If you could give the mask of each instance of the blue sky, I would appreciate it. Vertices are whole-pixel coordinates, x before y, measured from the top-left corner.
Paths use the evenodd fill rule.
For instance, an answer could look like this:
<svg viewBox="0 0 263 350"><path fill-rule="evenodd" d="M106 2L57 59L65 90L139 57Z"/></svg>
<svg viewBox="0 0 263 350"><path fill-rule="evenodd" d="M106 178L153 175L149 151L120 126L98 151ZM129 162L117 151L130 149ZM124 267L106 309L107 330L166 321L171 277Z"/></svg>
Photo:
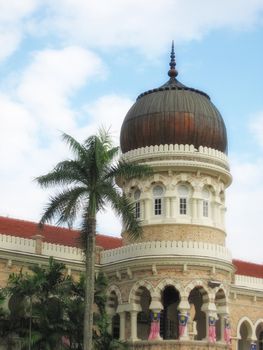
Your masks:
<svg viewBox="0 0 263 350"><path fill-rule="evenodd" d="M228 242L234 257L262 262L261 245L263 241L262 214L263 180L263 0L214 0L150 0L103 0L96 2L81 0L11 0L7 2L0 0L0 103L1 117L0 140L0 215L38 221L48 194L37 188L32 179L48 170L62 158L67 156L67 151L59 137L61 131L65 131L82 140L101 125L110 126L117 141L121 124L129 108L141 92L161 85L168 79L167 75L171 42L175 40L178 79L186 85L202 90L209 94L213 102L221 112L227 126L229 143L229 158L234 181L227 193L227 222ZM99 220L99 232L118 235L121 226L108 210L106 218Z"/></svg>

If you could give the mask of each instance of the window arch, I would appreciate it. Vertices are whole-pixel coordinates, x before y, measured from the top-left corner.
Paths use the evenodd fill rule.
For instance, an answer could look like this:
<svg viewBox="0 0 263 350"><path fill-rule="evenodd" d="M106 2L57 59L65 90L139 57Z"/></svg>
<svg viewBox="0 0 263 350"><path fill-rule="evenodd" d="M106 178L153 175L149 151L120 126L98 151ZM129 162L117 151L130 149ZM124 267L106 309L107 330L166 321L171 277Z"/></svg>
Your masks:
<svg viewBox="0 0 263 350"><path fill-rule="evenodd" d="M141 201L140 203L141 191L138 189L137 188L134 192L134 196L135 206L134 208L135 212L135 217L136 219L140 219L141 217Z"/></svg>
<svg viewBox="0 0 263 350"><path fill-rule="evenodd" d="M153 187L153 208L154 214L155 216L159 216L163 215L163 205L164 189L161 185L157 185Z"/></svg>
<svg viewBox="0 0 263 350"><path fill-rule="evenodd" d="M210 202L211 194L208 188L204 187L206 188L203 188L202 193L203 202L202 209L202 216L208 218L210 215Z"/></svg>
<svg viewBox="0 0 263 350"><path fill-rule="evenodd" d="M188 186L184 184L180 184L178 187L179 201L179 214L182 215L188 215L189 209L189 192L190 194L189 186Z"/></svg>

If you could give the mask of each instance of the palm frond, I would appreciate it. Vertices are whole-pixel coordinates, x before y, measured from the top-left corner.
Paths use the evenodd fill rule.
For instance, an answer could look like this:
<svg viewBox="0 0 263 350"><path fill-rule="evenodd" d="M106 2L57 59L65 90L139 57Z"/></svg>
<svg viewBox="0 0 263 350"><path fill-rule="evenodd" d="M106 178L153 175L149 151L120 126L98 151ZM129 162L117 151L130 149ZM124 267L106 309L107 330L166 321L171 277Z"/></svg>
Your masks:
<svg viewBox="0 0 263 350"><path fill-rule="evenodd" d="M134 178L138 178L147 177L153 174L153 170L149 166L141 164L128 163L124 161L119 161L116 165L112 165L108 172L106 177L108 178L113 177L119 178L123 178L127 180Z"/></svg>
<svg viewBox="0 0 263 350"><path fill-rule="evenodd" d="M72 222L81 204L81 199L85 194L87 190L85 187L76 187L71 189L67 189L59 193L55 196L50 198L49 202L44 210L44 212L40 221L40 226L57 218L56 223L63 223Z"/></svg>
<svg viewBox="0 0 263 350"><path fill-rule="evenodd" d="M86 156L86 150L84 146L80 144L77 140L68 134L64 133L62 133L62 140L68 144L69 146L69 147L77 157L77 158L81 158Z"/></svg>

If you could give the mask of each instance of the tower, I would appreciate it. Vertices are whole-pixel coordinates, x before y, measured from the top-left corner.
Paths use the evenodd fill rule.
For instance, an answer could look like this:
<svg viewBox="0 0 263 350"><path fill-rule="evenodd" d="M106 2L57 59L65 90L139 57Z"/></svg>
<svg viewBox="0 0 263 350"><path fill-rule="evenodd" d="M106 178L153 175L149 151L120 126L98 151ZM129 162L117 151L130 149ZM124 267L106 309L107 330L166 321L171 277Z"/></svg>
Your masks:
<svg viewBox="0 0 263 350"><path fill-rule="evenodd" d="M106 263L111 282L108 310L116 324L120 323L120 338L131 341L135 349L175 349L180 343L180 348L205 347L211 343L220 344L221 348L228 346L227 332L229 321L228 294L234 270L230 253L225 245L225 190L231 183L227 154L227 136L223 118L206 93L186 86L178 82L174 50L172 45L170 68L168 72L169 80L163 85L140 94L124 119L120 136L122 159L128 162L146 163L152 167L153 175L148 178L120 182L120 187L135 202L135 216L142 222L143 234L139 241L130 241L124 230L123 235L124 247L102 254L102 265Z"/></svg>

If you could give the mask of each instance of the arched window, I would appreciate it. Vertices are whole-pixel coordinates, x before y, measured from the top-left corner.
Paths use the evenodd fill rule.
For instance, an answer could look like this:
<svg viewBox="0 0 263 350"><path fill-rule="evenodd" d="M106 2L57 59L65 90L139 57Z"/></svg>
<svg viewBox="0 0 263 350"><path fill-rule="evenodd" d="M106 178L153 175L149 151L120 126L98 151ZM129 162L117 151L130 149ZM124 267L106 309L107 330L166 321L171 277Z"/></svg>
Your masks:
<svg viewBox="0 0 263 350"><path fill-rule="evenodd" d="M141 206L140 199L141 193L139 189L138 189L134 192L135 208L135 218L138 219L141 217Z"/></svg>
<svg viewBox="0 0 263 350"><path fill-rule="evenodd" d="M162 186L158 185L153 188L154 206L154 215L159 216L163 214L163 200L164 190Z"/></svg>
<svg viewBox="0 0 263 350"><path fill-rule="evenodd" d="M209 217L209 207L210 193L208 189L204 188L202 192L203 204L203 217Z"/></svg>
<svg viewBox="0 0 263 350"><path fill-rule="evenodd" d="M179 211L180 215L188 215L188 204L189 188L185 185L181 185L178 187L179 199Z"/></svg>

